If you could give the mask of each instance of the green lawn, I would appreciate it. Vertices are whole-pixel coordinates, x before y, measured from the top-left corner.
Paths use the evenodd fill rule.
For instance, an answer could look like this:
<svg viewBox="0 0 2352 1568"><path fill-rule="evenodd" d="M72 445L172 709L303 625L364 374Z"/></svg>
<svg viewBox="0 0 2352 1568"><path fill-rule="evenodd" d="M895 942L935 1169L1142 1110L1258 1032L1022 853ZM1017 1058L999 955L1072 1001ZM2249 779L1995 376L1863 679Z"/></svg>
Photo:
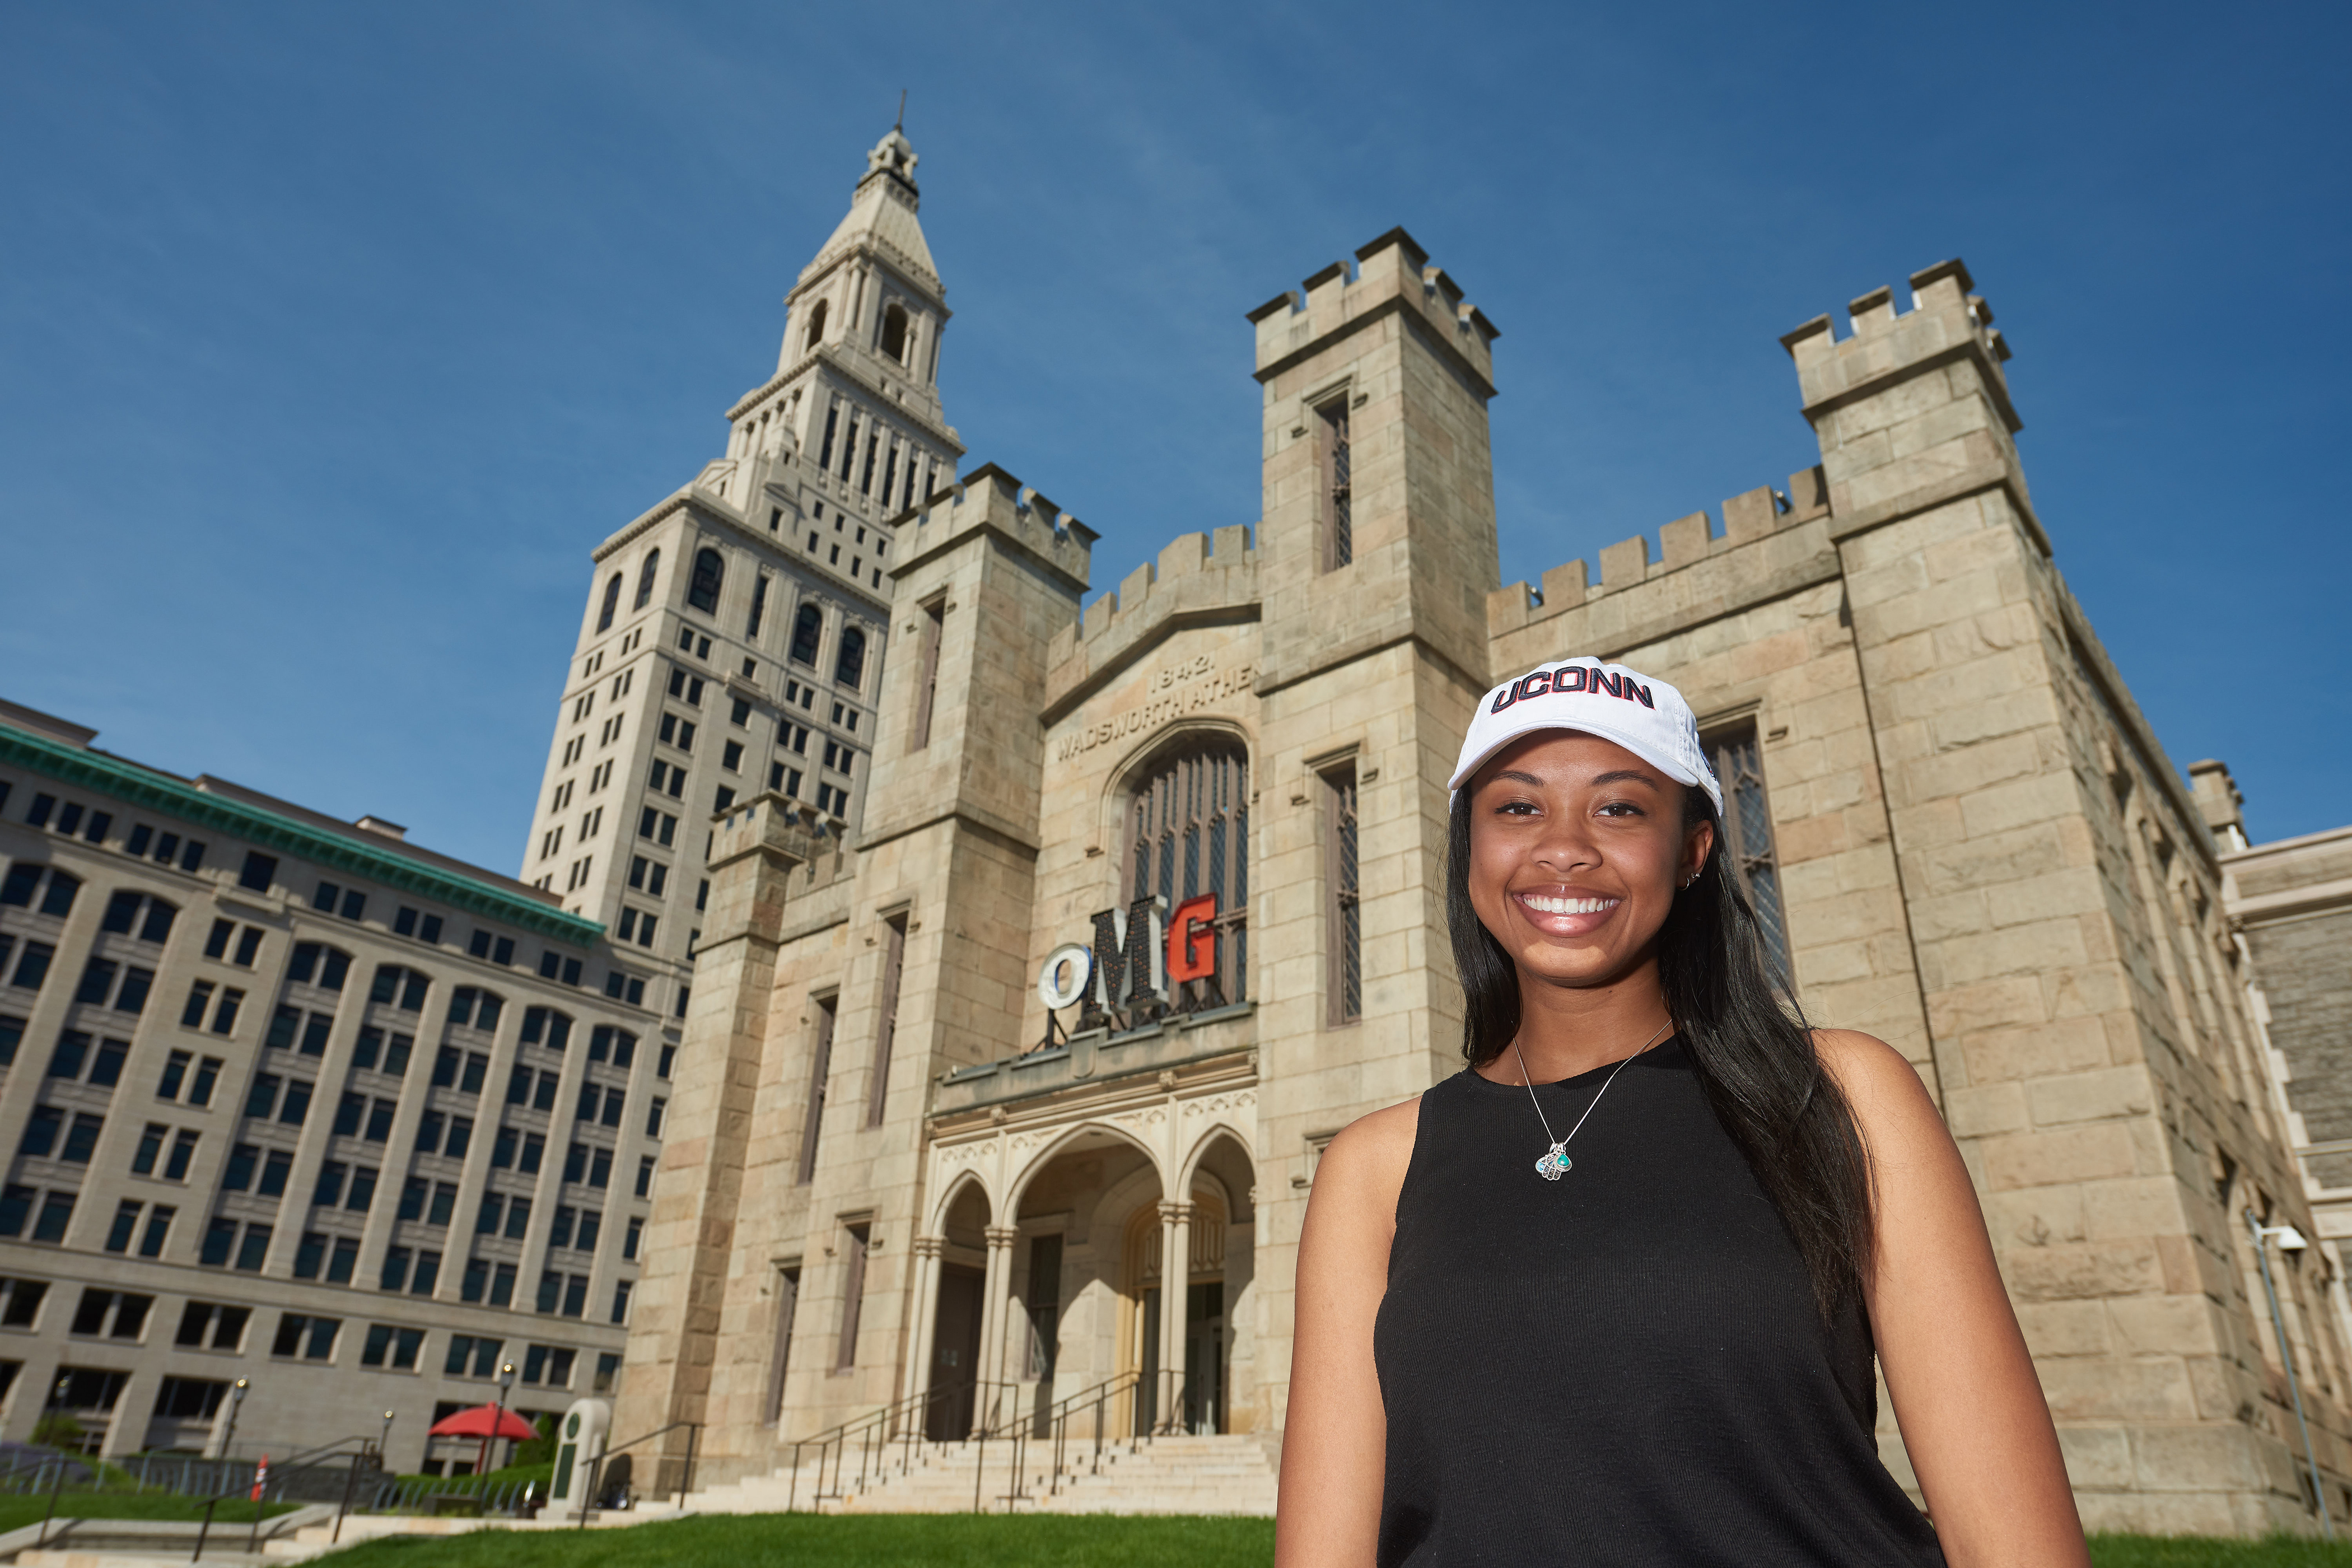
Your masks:
<svg viewBox="0 0 2352 1568"><path fill-rule="evenodd" d="M1274 1521L1264 1519L1040 1517L891 1515L837 1517L794 1514L694 1518L618 1530L549 1532L486 1531L439 1539L410 1538L373 1541L331 1559L337 1568L741 1568L746 1562L803 1561L830 1568L990 1568L996 1563L1050 1568L1237 1568L1273 1560Z"/></svg>
<svg viewBox="0 0 2352 1568"><path fill-rule="evenodd" d="M390 1539L363 1543L332 1559L338 1568L729 1568L786 1552L827 1568L1240 1568L1272 1563L1274 1521L1264 1519L1004 1517L897 1515L835 1517L796 1515L710 1517L583 1532L481 1532L455 1537ZM2258 1542L2106 1536L2093 1540L2092 1557L2098 1568L2352 1568L2352 1545L2283 1541ZM60 1499L59 1517L194 1520L200 1511L183 1498L75 1493ZM0 1497L0 1532L39 1522L46 1498ZM223 1527L250 1523L250 1503L221 1503L215 1522Z"/></svg>
<svg viewBox="0 0 2352 1568"><path fill-rule="evenodd" d="M2122 1536L2093 1536L2091 1555L2096 1568L2352 1568L2352 1544L2281 1539L2261 1542Z"/></svg>
<svg viewBox="0 0 2352 1568"><path fill-rule="evenodd" d="M68 1489L58 1499L57 1518L164 1520L195 1521L202 1517L201 1506L184 1498L161 1493L81 1493ZM39 1523L49 1510L47 1494L0 1496L0 1533ZM251 1524L253 1504L241 1499L220 1502L214 1514L215 1525ZM300 1505L270 1503L266 1517L281 1513Z"/></svg>
<svg viewBox="0 0 2352 1568"><path fill-rule="evenodd" d="M365 1543L334 1558L335 1568L739 1568L746 1561L803 1561L830 1568L991 1568L997 1564L1038 1568L1244 1568L1272 1563L1274 1521L1263 1519L772 1515L712 1517L652 1523L625 1530L552 1533L486 1532L451 1538L384 1540ZM2093 1542L2096 1568L2352 1568L2352 1545L2102 1537Z"/></svg>

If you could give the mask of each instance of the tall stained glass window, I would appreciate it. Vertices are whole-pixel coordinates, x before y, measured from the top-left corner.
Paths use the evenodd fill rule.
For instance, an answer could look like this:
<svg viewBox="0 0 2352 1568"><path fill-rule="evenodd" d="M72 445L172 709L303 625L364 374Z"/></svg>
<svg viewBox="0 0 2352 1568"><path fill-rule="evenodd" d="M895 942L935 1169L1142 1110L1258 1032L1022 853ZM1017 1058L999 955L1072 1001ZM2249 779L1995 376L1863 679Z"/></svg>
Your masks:
<svg viewBox="0 0 2352 1568"><path fill-rule="evenodd" d="M1172 910L1186 899L1213 893L1218 904L1213 922L1215 962L1212 975L1182 984L1171 1002L1181 1012L1235 1003L1246 997L1249 798L1247 753L1237 741L1219 738L1167 752L1146 771L1131 795L1129 900L1160 894Z"/></svg>

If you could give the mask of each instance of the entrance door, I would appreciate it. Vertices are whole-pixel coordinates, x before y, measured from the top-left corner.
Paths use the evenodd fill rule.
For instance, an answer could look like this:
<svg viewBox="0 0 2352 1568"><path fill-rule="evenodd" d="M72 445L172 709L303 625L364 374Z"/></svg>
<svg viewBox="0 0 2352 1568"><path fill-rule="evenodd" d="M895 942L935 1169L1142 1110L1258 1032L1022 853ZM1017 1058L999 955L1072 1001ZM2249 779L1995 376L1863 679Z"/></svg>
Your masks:
<svg viewBox="0 0 2352 1568"><path fill-rule="evenodd" d="M1228 1333L1223 1307L1222 1280L1192 1282L1188 1292L1184 1373L1183 1429L1193 1434L1223 1433L1225 1429Z"/></svg>
<svg viewBox="0 0 2352 1568"><path fill-rule="evenodd" d="M1160 1291L1156 1287L1144 1296L1139 1312L1141 1342L1138 1363L1139 1379L1135 1386L1133 1433L1139 1436L1150 1435L1158 1425L1160 1387Z"/></svg>
<svg viewBox="0 0 2352 1568"><path fill-rule="evenodd" d="M957 1441L969 1436L972 1421L981 1342L984 1272L979 1268L943 1263L940 1275L929 1385L933 1395L925 1425L925 1436L933 1441Z"/></svg>

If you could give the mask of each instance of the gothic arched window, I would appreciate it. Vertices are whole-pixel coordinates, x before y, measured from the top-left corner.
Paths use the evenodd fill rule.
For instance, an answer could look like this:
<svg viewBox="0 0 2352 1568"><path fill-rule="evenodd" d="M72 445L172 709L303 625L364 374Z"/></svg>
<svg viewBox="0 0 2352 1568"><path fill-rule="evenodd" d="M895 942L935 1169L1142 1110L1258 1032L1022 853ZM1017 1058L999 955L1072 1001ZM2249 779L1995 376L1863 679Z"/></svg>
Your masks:
<svg viewBox="0 0 2352 1568"><path fill-rule="evenodd" d="M796 662L814 668L817 661L822 632L822 611L815 603L804 603L797 612L789 655Z"/></svg>
<svg viewBox="0 0 2352 1568"><path fill-rule="evenodd" d="M691 606L708 613L716 613L723 575L723 560L715 549L706 548L698 552L695 558L688 598Z"/></svg>
<svg viewBox="0 0 2352 1568"><path fill-rule="evenodd" d="M860 628L847 627L842 634L836 665L835 681L852 690L858 689L861 682L866 654L866 635Z"/></svg>
<svg viewBox="0 0 2352 1568"><path fill-rule="evenodd" d="M1248 897L1248 764L1245 748L1235 739L1220 736L1183 745L1162 755L1147 769L1132 789L1128 810L1129 826L1129 900L1158 895L1166 899L1171 914L1186 900L1206 894L1215 896L1213 973L1205 978L1183 983L1172 999L1182 1011L1241 1002L1246 996L1246 915Z"/></svg>
<svg viewBox="0 0 2352 1568"><path fill-rule="evenodd" d="M821 342L826 320L827 310L827 302L820 299L814 306L810 314L803 346L804 353L813 350Z"/></svg>
<svg viewBox="0 0 2352 1568"><path fill-rule="evenodd" d="M642 610L649 604L653 594L660 554L659 549L656 549L648 553L641 568L639 581L634 602L634 609Z"/></svg>
<svg viewBox="0 0 2352 1568"><path fill-rule="evenodd" d="M608 582L598 617L596 631L600 633L609 630L614 620L623 584L623 575L615 572Z"/></svg>
<svg viewBox="0 0 2352 1568"><path fill-rule="evenodd" d="M892 302L884 310L881 325L880 346L883 354L903 363L907 353L908 324L908 313L901 305Z"/></svg>

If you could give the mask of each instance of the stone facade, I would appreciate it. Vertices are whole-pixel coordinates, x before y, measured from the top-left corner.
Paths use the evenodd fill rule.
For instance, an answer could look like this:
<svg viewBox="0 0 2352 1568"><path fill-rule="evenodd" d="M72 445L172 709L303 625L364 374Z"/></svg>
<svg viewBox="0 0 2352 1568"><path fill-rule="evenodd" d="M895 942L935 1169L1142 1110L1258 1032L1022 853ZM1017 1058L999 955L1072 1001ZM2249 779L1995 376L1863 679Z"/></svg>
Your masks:
<svg viewBox="0 0 2352 1568"><path fill-rule="evenodd" d="M1912 1060L1962 1142L2093 1527L2244 1533L2311 1525L2283 1379L2241 1211L2310 1225L2222 917L2223 866L2203 817L2060 576L2023 480L2001 337L1957 260L1854 300L1843 337L1824 316L1786 337L1820 460L1789 478L1616 546L1525 584L1498 588L1487 422L1496 329L1401 229L1250 313L1264 413L1262 518L1185 538L1089 603L1089 530L1006 472L983 467L896 518L879 742L863 821L845 837L791 798L748 797L713 820L710 909L618 1418L630 1430L693 1420L713 1480L772 1468L799 1439L903 1401L897 1421L943 1437L1008 1426L1106 1384L1111 1423L1281 1434L1296 1243L1319 1148L1344 1123L1456 1069L1461 1014L1442 917L1446 779L1473 702L1502 675L1577 653L1625 661L1680 686L1729 774L1738 863L1811 1017L1883 1035ZM2328 1258L2284 1271L2330 1498L2343 1503L2345 1369Z"/></svg>
<svg viewBox="0 0 2352 1568"><path fill-rule="evenodd" d="M685 966L616 947L548 894L405 842L404 829L371 816L352 825L210 776L186 781L95 749L89 730L0 701L0 1150L9 1160L0 1224L0 1435L27 1440L57 1391L93 1452L220 1451L235 1379L251 1385L236 1419L235 1455L287 1454L345 1437L388 1438L391 1466L472 1468L478 1444L425 1437L440 1413L499 1398L499 1369L512 1363L508 1406L549 1415L616 1380L676 1053Z"/></svg>
<svg viewBox="0 0 2352 1568"><path fill-rule="evenodd" d="M2287 1252L2283 1258L2290 1274L2311 1277L2297 1290L2326 1295L2339 1333L2352 1338L2352 1304L2345 1287L2347 1248L2352 1246L2352 826L2252 846L2246 838L2242 798L2223 763L2204 760L2190 766L2197 801L2222 851L2223 906L2244 978L2247 1005L2276 1087L2282 1115L2316 1225L2315 1251ZM2301 1368L2310 1366L2309 1327L2292 1318L2288 1326Z"/></svg>

